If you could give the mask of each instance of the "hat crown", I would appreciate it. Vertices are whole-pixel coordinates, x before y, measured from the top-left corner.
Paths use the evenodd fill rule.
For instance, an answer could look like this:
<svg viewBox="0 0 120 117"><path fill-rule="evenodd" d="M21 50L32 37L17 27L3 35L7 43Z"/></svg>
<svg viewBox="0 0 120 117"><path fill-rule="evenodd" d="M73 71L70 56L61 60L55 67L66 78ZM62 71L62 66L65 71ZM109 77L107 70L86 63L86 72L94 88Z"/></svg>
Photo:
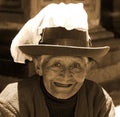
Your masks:
<svg viewBox="0 0 120 117"><path fill-rule="evenodd" d="M91 46L90 45L90 40L88 39L87 32L85 31L79 31L75 29L71 30L66 30L65 28L61 27L54 27L50 28L47 28L43 29L43 33L41 34L42 40L43 41L38 44L42 43L47 44L57 45L72 46L87 47Z"/></svg>

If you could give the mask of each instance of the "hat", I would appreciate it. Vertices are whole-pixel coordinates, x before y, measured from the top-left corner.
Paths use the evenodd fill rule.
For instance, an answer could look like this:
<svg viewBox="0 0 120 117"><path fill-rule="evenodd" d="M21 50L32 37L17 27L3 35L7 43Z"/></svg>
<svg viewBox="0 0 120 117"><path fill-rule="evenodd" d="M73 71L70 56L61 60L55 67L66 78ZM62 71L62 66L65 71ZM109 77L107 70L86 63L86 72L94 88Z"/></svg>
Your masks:
<svg viewBox="0 0 120 117"><path fill-rule="evenodd" d="M109 50L109 46L99 47L91 47L91 43L90 38L88 32L88 26L87 15L86 11L85 11L82 3L75 4L71 3L69 4L62 3L58 4L51 4L42 9L36 16L28 21L23 27L13 40L11 46L11 53L13 57L15 62L24 63L26 59L30 60L31 61L33 56L48 55L54 55L83 56L93 58L93 59L100 58L106 55Z"/></svg>

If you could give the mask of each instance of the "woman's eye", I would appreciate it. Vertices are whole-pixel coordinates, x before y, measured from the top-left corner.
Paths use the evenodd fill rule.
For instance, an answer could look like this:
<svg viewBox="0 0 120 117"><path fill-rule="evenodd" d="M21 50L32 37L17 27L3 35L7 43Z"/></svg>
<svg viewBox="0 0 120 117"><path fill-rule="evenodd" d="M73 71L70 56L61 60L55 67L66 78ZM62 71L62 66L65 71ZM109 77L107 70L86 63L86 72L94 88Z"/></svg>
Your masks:
<svg viewBox="0 0 120 117"><path fill-rule="evenodd" d="M76 69L81 69L81 67L79 63L74 63L71 67L71 69L78 68Z"/></svg>
<svg viewBox="0 0 120 117"><path fill-rule="evenodd" d="M53 70L57 72L58 71L64 70L63 69L63 67L61 63L55 63L51 66L51 70Z"/></svg>
<svg viewBox="0 0 120 117"><path fill-rule="evenodd" d="M63 66L59 63L56 63L52 66L61 68Z"/></svg>
<svg viewBox="0 0 120 117"><path fill-rule="evenodd" d="M74 65L74 68L80 68L80 64L78 63L74 63L73 67Z"/></svg>

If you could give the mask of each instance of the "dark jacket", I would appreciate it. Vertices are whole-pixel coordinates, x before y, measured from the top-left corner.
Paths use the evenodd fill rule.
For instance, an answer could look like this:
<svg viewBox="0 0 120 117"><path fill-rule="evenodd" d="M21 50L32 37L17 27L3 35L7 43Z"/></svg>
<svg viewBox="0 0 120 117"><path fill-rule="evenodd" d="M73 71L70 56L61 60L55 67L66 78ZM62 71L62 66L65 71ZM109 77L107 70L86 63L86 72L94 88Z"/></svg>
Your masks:
<svg viewBox="0 0 120 117"><path fill-rule="evenodd" d="M49 117L49 113L45 100L42 90L40 88L40 78L33 78L31 79L25 80L18 82L10 84L6 87L0 95L0 117ZM88 80L85 80L83 85L79 91L77 95L77 102L74 115L76 116L74 117L114 117L114 106L111 98L106 91L97 84L92 81Z"/></svg>

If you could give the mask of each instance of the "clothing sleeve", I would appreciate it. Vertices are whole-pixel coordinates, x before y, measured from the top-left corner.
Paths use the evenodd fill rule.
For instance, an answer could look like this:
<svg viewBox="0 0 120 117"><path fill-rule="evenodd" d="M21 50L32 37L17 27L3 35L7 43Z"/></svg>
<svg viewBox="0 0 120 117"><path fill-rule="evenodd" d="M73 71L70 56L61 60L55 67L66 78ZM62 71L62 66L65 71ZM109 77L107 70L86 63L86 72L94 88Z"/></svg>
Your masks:
<svg viewBox="0 0 120 117"><path fill-rule="evenodd" d="M86 84L87 99L88 103L89 113L90 117L115 117L115 109L113 101L109 94L106 92L106 90L96 83L92 81L87 81Z"/></svg>
<svg viewBox="0 0 120 117"><path fill-rule="evenodd" d="M14 109L14 107L13 109L10 105L2 103L1 101L0 104L0 117L19 117Z"/></svg>
<svg viewBox="0 0 120 117"><path fill-rule="evenodd" d="M18 106L19 108L18 103L18 97L16 92L17 90L17 84L15 83L14 85L14 83L9 85L1 92L0 97L0 117L20 117L18 113L18 108L19 110Z"/></svg>
<svg viewBox="0 0 120 117"><path fill-rule="evenodd" d="M101 102L101 109L99 113L99 117L115 117L115 109L112 98L110 96L105 90L106 89L101 88L103 89L103 92L105 96L105 100L104 100L102 104Z"/></svg>

